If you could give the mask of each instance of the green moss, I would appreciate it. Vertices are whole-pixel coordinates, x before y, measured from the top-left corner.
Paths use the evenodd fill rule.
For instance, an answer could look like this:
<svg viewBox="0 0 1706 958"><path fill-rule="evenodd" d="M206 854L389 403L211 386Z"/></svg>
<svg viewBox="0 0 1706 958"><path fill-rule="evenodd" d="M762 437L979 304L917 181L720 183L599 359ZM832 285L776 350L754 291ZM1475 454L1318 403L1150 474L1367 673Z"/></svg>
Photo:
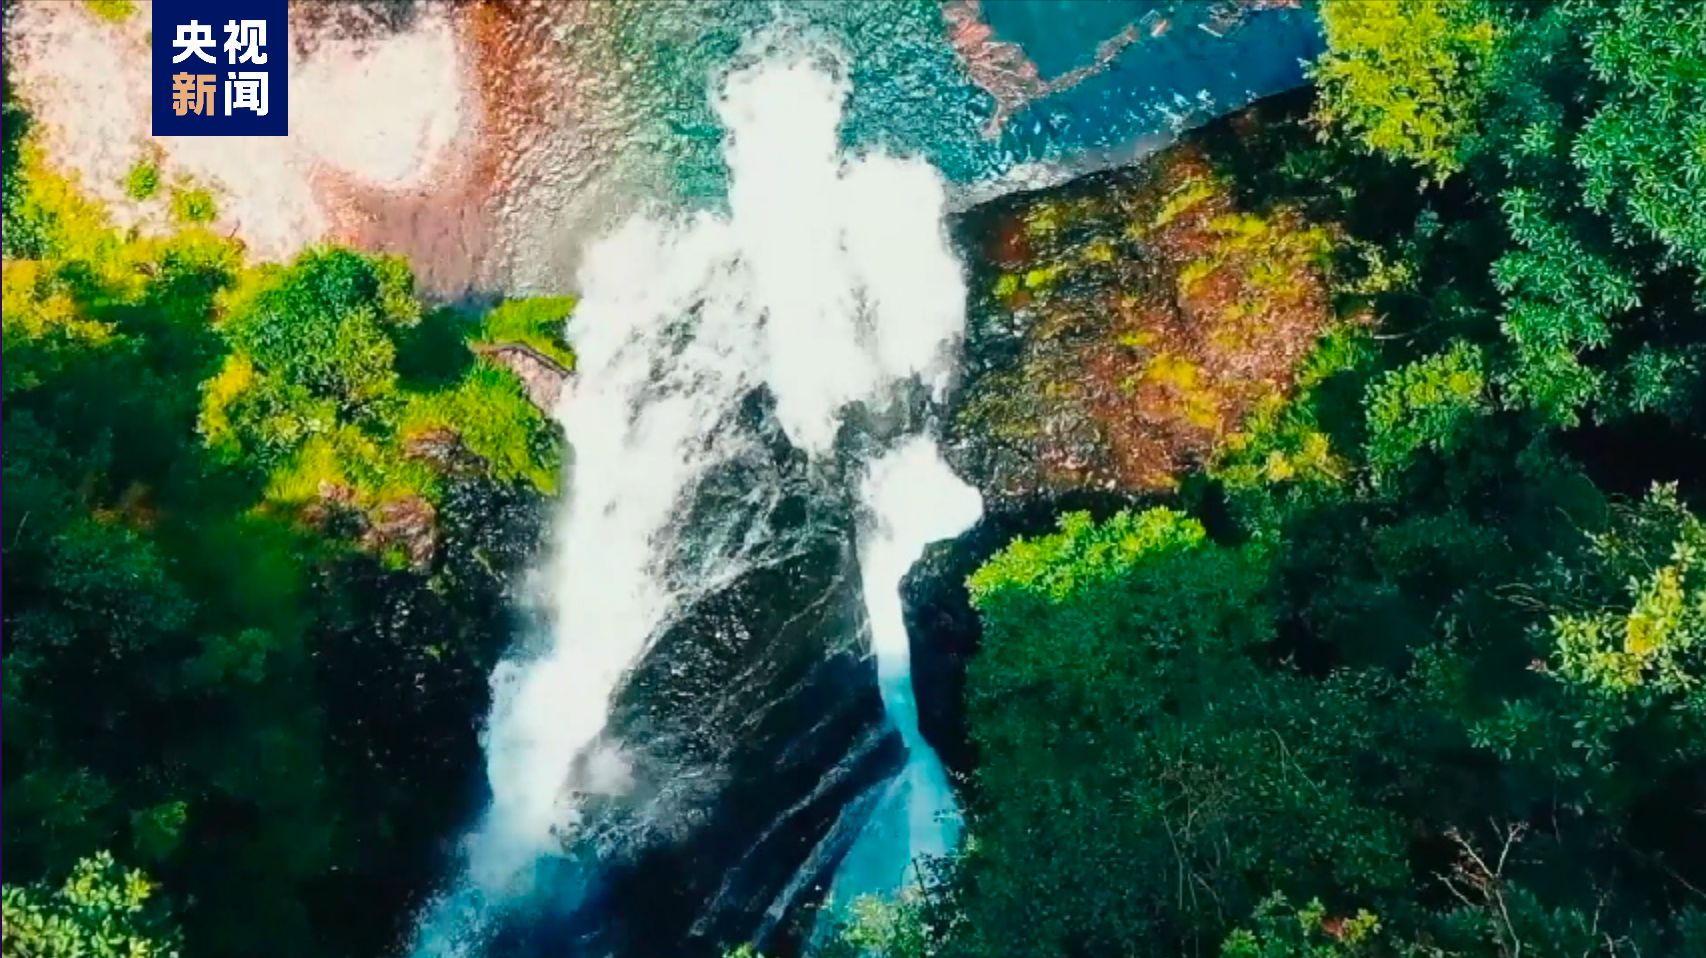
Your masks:
<svg viewBox="0 0 1706 958"><path fill-rule="evenodd" d="M1166 226L1188 211L1216 195L1219 190L1215 182L1205 178L1191 178L1171 192L1153 218L1152 226L1156 228Z"/></svg>
<svg viewBox="0 0 1706 958"><path fill-rule="evenodd" d="M527 398L517 377L482 360L453 388L410 396L397 428L403 441L437 430L453 431L470 451L485 460L494 477L510 481L527 481L544 493L555 492L560 451L558 438L549 421Z"/></svg>
<svg viewBox="0 0 1706 958"><path fill-rule="evenodd" d="M1034 290L1046 289L1063 272L1063 268L1057 264L1030 270L1024 275L1024 285L1027 289Z"/></svg>
<svg viewBox="0 0 1706 958"><path fill-rule="evenodd" d="M139 161L131 168L125 180L125 188L127 195L136 200L146 200L158 191L159 183L158 169L153 162L145 159Z"/></svg>
<svg viewBox="0 0 1706 958"><path fill-rule="evenodd" d="M135 13L135 8L133 0L86 0L88 8L97 16L114 23L122 23Z"/></svg>
<svg viewBox="0 0 1706 958"><path fill-rule="evenodd" d="M525 345L571 370L574 365L574 355L563 336L566 321L575 304L573 297L543 297L506 301L485 316L471 338L474 343L482 345L496 345L511 343Z"/></svg>
<svg viewBox="0 0 1706 958"><path fill-rule="evenodd" d="M1114 262L1116 258L1116 252L1112 244L1107 239L1099 238L1085 246L1083 253L1083 258L1090 262L1105 264Z"/></svg>
<svg viewBox="0 0 1706 958"><path fill-rule="evenodd" d="M1211 476L1236 492L1259 490L1265 485L1305 485L1320 489L1340 486L1350 471L1350 464L1342 457L1324 428L1322 407L1327 401L1328 384L1343 374L1350 374L1373 357L1365 329L1345 324L1324 334L1298 366L1294 391L1290 396L1274 393L1255 406L1237 432L1227 437L1209 470Z"/></svg>
<svg viewBox="0 0 1706 958"><path fill-rule="evenodd" d="M1032 239L1043 239L1053 236L1062 226L1062 211L1058 203L1046 201L1038 204L1026 212L1024 220L1026 232Z"/></svg>
<svg viewBox="0 0 1706 958"><path fill-rule="evenodd" d="M1177 282L1178 288L1182 291L1187 292L1197 283L1208 277L1215 270L1215 264L1207 259L1196 259L1186 264L1179 273Z"/></svg>
<svg viewBox="0 0 1706 958"><path fill-rule="evenodd" d="M173 215L179 220L186 223L202 223L209 222L217 216L217 206L210 192L202 188L174 190L171 203Z"/></svg>

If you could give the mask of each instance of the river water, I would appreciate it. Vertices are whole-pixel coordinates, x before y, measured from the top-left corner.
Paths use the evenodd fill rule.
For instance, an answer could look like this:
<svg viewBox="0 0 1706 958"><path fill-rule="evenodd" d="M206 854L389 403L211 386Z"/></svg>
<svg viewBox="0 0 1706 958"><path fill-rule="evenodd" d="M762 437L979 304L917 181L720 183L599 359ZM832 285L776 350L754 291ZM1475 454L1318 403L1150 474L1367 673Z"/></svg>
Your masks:
<svg viewBox="0 0 1706 958"><path fill-rule="evenodd" d="M621 835L592 828L589 811L608 798L631 797L633 819L663 833L714 794L714 776L687 764L659 778L608 725L622 681L693 605L796 546L741 517L779 508L784 491L755 478L724 515L703 516L691 505L756 448L742 412L758 394L814 484L851 514L870 673L904 757L890 777L865 788L800 868L752 933L775 928L809 881L840 903L917 880L917 859L951 852L959 832L953 792L918 728L898 583L923 548L976 522L981 502L940 460L927 411L951 385L964 312L964 278L945 229L952 211L992 195L1131 160L1188 125L1297 84L1320 42L1310 15L1267 0L1185 3L1144 0L611 0L605 3L295 3L299 54L292 64L292 136L287 143L158 141L145 134L147 3L128 24L101 23L77 5L26 0L15 15L15 76L42 124L45 149L130 221L145 228L163 214L126 199L116 185L140 155L215 189L225 226L262 257L281 258L327 237L409 256L427 289L448 296L572 291L581 297L568 332L580 365L557 411L573 451L549 561L535 575L544 627L497 668L485 738L490 805L465 839L459 867L421 917L411 948L419 955L484 955L495 931L546 896L573 897ZM843 442L847 410L887 411L904 426L864 445ZM343 104L366 103L373 122L351 125Z"/></svg>
<svg viewBox="0 0 1706 958"><path fill-rule="evenodd" d="M954 536L979 518L980 498L944 465L927 428L911 430L855 463L836 442L850 404L881 408L902 401L909 381L939 399L951 378L964 310L963 270L946 243L946 218L953 203L1125 160L1186 124L1295 83L1313 41L1308 22L1297 12L1271 12L1220 39L1165 3L911 3L740 3L632 5L608 37L627 78L616 162L648 198L643 207L585 250L574 286L584 296L569 329L582 365L558 413L575 454L553 563L543 572L551 635L499 667L487 740L491 807L469 840L467 869L422 920L419 954L477 953L483 924L536 892L537 862L609 836L583 834L582 803L635 790L630 747L606 728L618 686L680 609L735 579L773 544L688 515L697 487L747 441L727 424L745 394L764 390L790 443L817 465L836 461L856 485L860 572L877 688L907 756L899 772L849 804L827 889L832 909L921 880L920 859L952 852L959 816L941 764L919 734L899 592L901 576L930 542ZM685 550L700 556L689 576L671 558ZM825 881L806 862L799 880Z"/></svg>
<svg viewBox="0 0 1706 958"><path fill-rule="evenodd" d="M592 832L582 814L585 803L634 791L632 746L606 730L618 686L678 611L729 585L783 542L738 525L745 508L695 515L698 486L749 451L739 412L743 398L762 389L788 442L815 466L836 458L841 410L855 403L882 408L910 381L940 399L948 384L965 309L961 268L946 242L946 184L925 160L878 151L846 152L840 134L848 71L840 52L780 27L755 37L713 99L729 176L722 210L638 214L591 246L579 270L580 302L569 326L579 365L558 412L574 452L553 561L541 575L551 633L504 662L493 677L495 700L486 738L491 806L468 842L467 870L424 921L419 951L456 954L475 946L487 914L536 895L537 864L573 847L623 838ZM915 728L898 595L900 574L936 528L950 536L978 516L977 496L946 471L929 440L915 435L871 468L867 580L885 590L871 619L886 702L895 704L908 745L929 756ZM927 828L950 801L938 764L925 764L928 794ZM680 812L664 787L656 804L637 813L641 821ZM742 499L762 505L779 492L756 481ZM919 477L947 492L911 499ZM939 855L948 843L938 835L922 847ZM909 858L903 832L897 872Z"/></svg>

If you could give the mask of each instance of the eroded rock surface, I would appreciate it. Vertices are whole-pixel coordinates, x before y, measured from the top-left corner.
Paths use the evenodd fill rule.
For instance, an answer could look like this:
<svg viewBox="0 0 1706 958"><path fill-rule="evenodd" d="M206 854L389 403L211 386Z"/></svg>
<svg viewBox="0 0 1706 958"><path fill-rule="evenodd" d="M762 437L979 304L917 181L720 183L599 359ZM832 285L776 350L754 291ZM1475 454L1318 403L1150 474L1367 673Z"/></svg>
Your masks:
<svg viewBox="0 0 1706 958"><path fill-rule="evenodd" d="M519 378L530 401L543 412L550 414L554 409L570 374L567 367L536 349L521 343L500 343L475 347L478 352L504 367Z"/></svg>
<svg viewBox="0 0 1706 958"><path fill-rule="evenodd" d="M1076 491L1140 493L1168 490L1182 470L1198 465L1263 402L1286 392L1298 362L1332 321L1327 270L1334 234L1282 206L1258 212L1240 207L1231 184L1189 139L1134 168L1090 177L1051 190L1005 198L971 211L957 228L973 270L964 380L949 409L950 460L990 498L1011 500Z"/></svg>
<svg viewBox="0 0 1706 958"><path fill-rule="evenodd" d="M1217 158L1238 154L1240 168L1250 167L1254 110L1200 131L1133 168L1091 176L1052 189L1007 197L968 211L954 229L971 273L963 378L946 410L949 461L985 497L986 513L979 525L951 542L937 544L908 572L903 589L921 730L962 782L976 761L964 725L965 670L978 645L981 627L965 587L966 576L1014 538L1051 532L1060 512L1083 509L1100 517L1170 492L1183 472L1201 466L1259 410L1285 396L1301 361L1320 336L1339 321L1331 305L1329 260L1337 233L1282 204L1249 207ZM1296 135L1293 107L1279 104L1280 119L1260 128Z"/></svg>
<svg viewBox="0 0 1706 958"><path fill-rule="evenodd" d="M861 597L851 501L787 443L761 394L753 394L738 413L752 441L698 484L681 518L669 579L697 595L668 620L617 693L605 738L621 743L633 785L619 798L591 799L575 854L597 865L565 876L564 883L594 878L598 890L555 926L535 926L520 953L558 954L567 940L591 954L717 956L727 944L761 938L767 954L790 954L811 922L810 910L858 829L843 822L843 810L861 794L898 770L905 756L878 694Z"/></svg>

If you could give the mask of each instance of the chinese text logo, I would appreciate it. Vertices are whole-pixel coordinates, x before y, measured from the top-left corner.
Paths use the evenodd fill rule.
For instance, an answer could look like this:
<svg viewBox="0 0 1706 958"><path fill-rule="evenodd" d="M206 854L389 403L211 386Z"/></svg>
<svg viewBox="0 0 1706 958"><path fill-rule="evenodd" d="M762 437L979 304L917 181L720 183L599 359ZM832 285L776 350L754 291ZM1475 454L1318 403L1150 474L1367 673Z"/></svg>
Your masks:
<svg viewBox="0 0 1706 958"><path fill-rule="evenodd" d="M288 53L285 0L157 0L154 8L153 43L153 132L157 135L285 135L287 131L287 93L285 63Z"/></svg>

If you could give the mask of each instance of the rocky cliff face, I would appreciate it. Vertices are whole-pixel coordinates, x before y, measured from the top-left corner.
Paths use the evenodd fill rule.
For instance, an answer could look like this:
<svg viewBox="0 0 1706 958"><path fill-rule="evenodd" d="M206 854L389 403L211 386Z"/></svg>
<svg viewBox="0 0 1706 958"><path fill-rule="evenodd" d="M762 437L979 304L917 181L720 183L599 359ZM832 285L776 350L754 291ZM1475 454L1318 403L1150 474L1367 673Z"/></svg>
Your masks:
<svg viewBox="0 0 1706 958"><path fill-rule="evenodd" d="M1013 537L1050 531L1059 512L1083 508L1099 515L1172 491L1180 474L1205 463L1259 411L1285 396L1301 358L1337 320L1330 305L1329 264L1336 233L1281 205L1252 206L1243 200L1230 167L1249 168L1253 123L1245 116L1228 118L1131 168L1094 175L1051 189L1001 198L964 214L954 229L971 276L963 377L945 412L948 460L986 499L986 518L957 541L937 545L909 574L903 587L922 730L954 771L972 767L961 702L965 665L977 647L979 624L963 586L966 576ZM1285 119L1260 128L1288 130Z"/></svg>
<svg viewBox="0 0 1706 958"><path fill-rule="evenodd" d="M973 274L964 380L948 411L951 458L958 469L994 499L1009 500L1082 491L1141 493L1166 491L1184 469L1199 465L1261 405L1287 390L1295 366L1332 320L1326 271L1334 234L1286 208L1246 209L1204 148L1189 140L1155 155L1138 167L1090 177L1050 190L1005 198L971 211L957 226Z"/></svg>
<svg viewBox="0 0 1706 958"><path fill-rule="evenodd" d="M513 949L526 954L561 954L568 942L591 954L719 956L725 947L758 937L767 954L789 954L810 926L810 910L858 829L842 815L858 796L899 769L905 756L877 691L860 591L852 506L836 477L824 475L782 437L763 394L753 394L738 413L751 443L698 484L681 518L684 534L669 577L698 594L668 620L618 692L606 734L624 744L633 785L626 795L587 806L589 824L563 873L564 887L592 880L597 889L554 922L536 923Z"/></svg>

